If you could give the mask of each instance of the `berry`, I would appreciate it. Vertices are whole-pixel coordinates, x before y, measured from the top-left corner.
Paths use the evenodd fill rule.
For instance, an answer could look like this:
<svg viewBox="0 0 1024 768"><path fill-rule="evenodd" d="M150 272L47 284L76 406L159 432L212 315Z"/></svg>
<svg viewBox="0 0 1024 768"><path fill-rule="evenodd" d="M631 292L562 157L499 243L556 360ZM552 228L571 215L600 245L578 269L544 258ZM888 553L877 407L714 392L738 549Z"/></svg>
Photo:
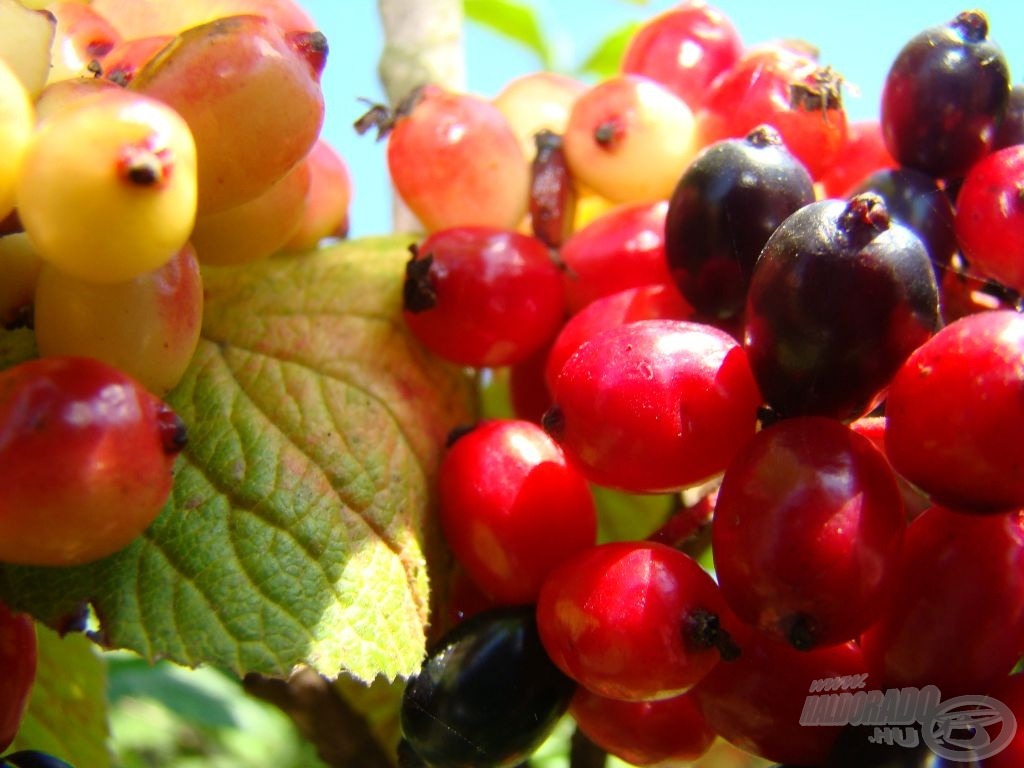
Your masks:
<svg viewBox="0 0 1024 768"><path fill-rule="evenodd" d="M905 525L903 504L897 482L884 456L866 439L836 420L817 417L787 418L762 430L743 447L727 467L718 494L712 526L712 542L716 574L724 596L739 618L804 650L853 640L875 619L884 593L891 588Z"/></svg>
<svg viewBox="0 0 1024 768"><path fill-rule="evenodd" d="M636 493L666 492L696 485L723 471L740 445L753 435L761 399L742 348L724 332L703 324L678 320L643 320L604 330L579 347L564 364L556 380L552 407L541 422L594 483Z"/></svg>
<svg viewBox="0 0 1024 768"><path fill-rule="evenodd" d="M1019 657L1024 629L1024 510L989 516L972 516L941 507L931 507L909 525L895 578L882 603L879 619L860 637L867 667L878 688L936 685L945 699L960 695L981 694L1010 672ZM950 649L956 649L957 664L949 664Z"/></svg>
<svg viewBox="0 0 1024 768"><path fill-rule="evenodd" d="M734 65L720 74L711 84L696 114L698 140L703 147L728 138L742 138L759 125L768 124L778 131L786 147L805 167L815 179L830 167L846 142L847 120L841 97L841 78L830 68L821 66L814 55L789 47L775 44L758 46L747 50Z"/></svg>
<svg viewBox="0 0 1024 768"><path fill-rule="evenodd" d="M8 747L17 733L36 677L37 661L37 642L35 624L28 615L15 612L0 603L0 678L3 682L3 695L0 699L0 753Z"/></svg>
<svg viewBox="0 0 1024 768"><path fill-rule="evenodd" d="M571 313L576 313L593 300L629 288L651 284L671 284L672 280L665 260L664 239L668 202L660 201L653 203L639 203L616 206L575 231L561 247L559 257L564 267L563 277L568 308Z"/></svg>
<svg viewBox="0 0 1024 768"><path fill-rule="evenodd" d="M197 152L189 127L175 111L155 99L114 87L84 97L57 111L40 124L24 160L17 188L18 215L38 255L80 279L100 283L124 282L162 266L184 246L191 234L196 208ZM80 151L83 145L91 147L89 152Z"/></svg>
<svg viewBox="0 0 1024 768"><path fill-rule="evenodd" d="M988 19L980 10L963 11L947 24L927 28L909 40L898 53L890 68L883 86L880 121L887 147L900 164L940 178L957 178L992 148L997 129L1009 102L1010 84L1008 65L1000 48L989 36Z"/></svg>
<svg viewBox="0 0 1024 768"><path fill-rule="evenodd" d="M455 768L499 768L515 766L531 754L544 740L567 709L576 685L553 666L539 640L532 606L489 609L473 615L445 634L425 659L419 671L406 684L400 712L402 734L408 749L430 764Z"/></svg>
<svg viewBox="0 0 1024 768"><path fill-rule="evenodd" d="M874 193L881 197L891 218L909 229L920 238L927 250L939 282L953 262L958 252L958 243L954 231L954 210L949 198L933 177L910 168L894 169L884 169L873 172L846 191L846 197L852 197L867 192Z"/></svg>
<svg viewBox="0 0 1024 768"><path fill-rule="evenodd" d="M1019 294L1024 294L1024 145L1015 145L991 153L973 165L964 179L957 196L955 219L955 236L972 274L996 280Z"/></svg>
<svg viewBox="0 0 1024 768"><path fill-rule="evenodd" d="M665 252L674 280L690 303L706 317L731 318L743 310L751 273L764 244L782 221L797 210L815 200L813 181L806 169L785 147L777 130L762 124L743 139L724 139L702 150L685 171L671 196L665 227Z"/></svg>
<svg viewBox="0 0 1024 768"><path fill-rule="evenodd" d="M125 374L92 358L56 357L28 361L0 372L0 484L5 490L0 500L0 562L32 565L76 565L101 558L123 548L144 531L162 509L171 491L173 462L182 445L183 425L168 407Z"/></svg>
<svg viewBox="0 0 1024 768"><path fill-rule="evenodd" d="M523 420L487 420L458 437L443 458L438 476L440 517L446 540L463 568L483 591L497 602L506 604L533 603L548 572L567 557L596 543L597 525L595 507L588 483L540 426Z"/></svg>
<svg viewBox="0 0 1024 768"><path fill-rule="evenodd" d="M865 664L862 652L854 643L839 644L808 651L800 651L769 635L741 626L730 626L742 651L736 662L717 664L707 677L692 689L691 694L711 728L722 738L745 751L774 762L783 762L801 766L816 766L823 762L842 732L840 726L805 726L800 723L810 684L821 679L865 674Z"/></svg>
<svg viewBox="0 0 1024 768"><path fill-rule="evenodd" d="M828 168L817 180L825 197L830 198L850 197L849 191L856 184L875 171L897 167L897 163L892 157L885 145L880 123L876 118L851 121L848 125L847 139L839 153Z"/></svg>
<svg viewBox="0 0 1024 768"><path fill-rule="evenodd" d="M575 179L610 200L618 202L653 202L667 198L679 177L697 150L692 111L680 98L661 85L644 77L620 74L598 82L575 100L564 133L564 148L569 166Z"/></svg>
<svg viewBox="0 0 1024 768"><path fill-rule="evenodd" d="M622 57L621 71L628 74L644 76L662 84L693 108L699 104L707 87L718 74L731 66L740 57L743 47L739 33L731 21L723 12L701 0L686 0L675 7L652 17L642 24L632 35Z"/></svg>
<svg viewBox="0 0 1024 768"><path fill-rule="evenodd" d="M716 736L706 722L690 695L686 694L656 701L623 701L600 696L580 687L571 701L569 711L579 728L589 739L607 752L634 766L656 765L666 761L695 761L707 752Z"/></svg>
<svg viewBox="0 0 1024 768"><path fill-rule="evenodd" d="M481 97L429 85L413 93L395 112L387 142L387 161L391 179L398 194L419 220L428 233L463 226L483 226L510 229L517 227L527 212L530 182L529 165L509 121L497 107Z"/></svg>
<svg viewBox="0 0 1024 768"><path fill-rule="evenodd" d="M940 323L937 286L926 248L910 230L891 220L881 197L866 193L849 201L825 200L805 206L786 219L770 237L754 269L747 301L744 345L754 374L768 405L783 416L820 415L850 420L866 414L882 400L886 386L908 355L937 330Z"/></svg>
<svg viewBox="0 0 1024 768"><path fill-rule="evenodd" d="M663 699L685 693L722 660L731 660L740 652L720 622L726 608L715 582L692 558L677 550L656 542L626 541L598 545L572 556L550 573L541 590L536 609L539 632L546 651L557 666L586 689L601 696L628 701Z"/></svg>
<svg viewBox="0 0 1024 768"><path fill-rule="evenodd" d="M999 512L1024 506L1024 445L1019 438L1024 426L1024 315L1009 309L975 313L950 323L912 353L891 382L886 403L886 451L895 469L938 503L964 510Z"/></svg>
<svg viewBox="0 0 1024 768"><path fill-rule="evenodd" d="M413 255L407 265L404 289L404 318L413 335L438 356L463 365L481 367L510 365L526 359L554 336L564 317L564 299L561 274L544 243L531 236L490 227L459 227L432 233L413 249Z"/></svg>
<svg viewBox="0 0 1024 768"><path fill-rule="evenodd" d="M214 19L183 31L133 77L127 88L164 102L182 116L194 137L198 161L198 213L216 213L259 196L289 171L310 151L318 136L323 122L324 106L320 77L326 43L313 32L285 32L266 16L240 15ZM319 39L319 47L310 48L310 39Z"/></svg>

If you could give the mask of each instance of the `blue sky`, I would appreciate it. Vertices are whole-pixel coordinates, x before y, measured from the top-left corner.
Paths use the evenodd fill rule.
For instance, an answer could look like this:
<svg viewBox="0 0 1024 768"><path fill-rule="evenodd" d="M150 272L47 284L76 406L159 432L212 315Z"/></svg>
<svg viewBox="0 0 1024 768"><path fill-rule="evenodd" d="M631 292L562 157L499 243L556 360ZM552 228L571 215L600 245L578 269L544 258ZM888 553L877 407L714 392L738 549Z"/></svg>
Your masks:
<svg viewBox="0 0 1024 768"><path fill-rule="evenodd" d="M877 116L880 92L888 67L904 42L927 26L944 23L966 8L979 7L989 16L991 36L1004 50L1016 83L1024 78L1024 4L1017 0L975 4L942 0L867 0L811 3L794 0L721 0L711 3L730 17L747 45L782 37L803 38L819 47L823 64L830 64L858 89L856 95L847 94L847 109L852 119ZM383 145L375 142L373 135L357 136L351 124L365 109L358 98L384 100L375 70L382 43L376 0L300 0L329 39L330 53L324 79L328 113L322 135L344 155L354 179L355 194L350 214L352 237L385 233L391 230L390 195ZM640 3L623 0L522 0L536 9L547 35L555 47L557 67L570 73L609 32L632 20L641 20L677 4L678 0L650 0ZM509 79L540 67L533 54L467 22L464 37L469 91L493 97Z"/></svg>

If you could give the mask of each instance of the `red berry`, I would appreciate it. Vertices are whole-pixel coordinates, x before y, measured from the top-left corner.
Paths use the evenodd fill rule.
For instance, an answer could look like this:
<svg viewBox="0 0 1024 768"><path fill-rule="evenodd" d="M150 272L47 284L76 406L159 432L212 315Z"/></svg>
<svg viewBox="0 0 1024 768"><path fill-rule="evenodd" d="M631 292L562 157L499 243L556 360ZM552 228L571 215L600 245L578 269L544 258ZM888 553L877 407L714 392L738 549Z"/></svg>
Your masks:
<svg viewBox="0 0 1024 768"><path fill-rule="evenodd" d="M573 314L595 299L628 288L657 283L670 284L672 280L665 258L664 237L667 201L619 206L598 217L572 235L558 252L565 267L564 278L568 308Z"/></svg>
<svg viewBox="0 0 1024 768"><path fill-rule="evenodd" d="M553 337L564 317L564 299L561 274L545 245L533 237L512 231L485 227L460 227L432 233L417 247L407 266L404 290L404 318L413 335L438 356L466 366L493 367L515 364L529 357Z"/></svg>
<svg viewBox="0 0 1024 768"><path fill-rule="evenodd" d="M656 701L623 701L600 696L580 687L571 701L569 711L579 728L589 739L607 752L634 766L659 765L665 761L695 761L705 754L717 736L708 725L690 695L686 694Z"/></svg>
<svg viewBox="0 0 1024 768"><path fill-rule="evenodd" d="M895 478L885 457L866 439L838 421L818 417L788 418L762 430L742 448L724 473L712 524L712 542L718 582L732 610L742 619L804 650L844 642L856 637L876 618L883 593L890 589L905 526L903 502Z"/></svg>
<svg viewBox="0 0 1024 768"><path fill-rule="evenodd" d="M461 565L480 588L497 602L508 604L535 602L542 582L552 568L570 556L595 544L597 529L596 512L589 485L577 468L567 461L560 447L535 423L517 420L487 420L457 438L444 456L439 473L440 517L446 539Z"/></svg>
<svg viewBox="0 0 1024 768"><path fill-rule="evenodd" d="M895 578L881 606L880 619L860 638L869 670L879 687L937 686L944 698L986 692L992 684L1010 672L1024 648L1024 511L984 516L968 515L935 506L917 517L908 529ZM949 657L955 651L955 664Z"/></svg>
<svg viewBox="0 0 1024 768"><path fill-rule="evenodd" d="M1024 315L1011 310L994 310L966 316L946 326L912 353L891 382L886 403L886 450L895 469L938 503L964 510L999 511L1024 507L1024 379Z"/></svg>
<svg viewBox="0 0 1024 768"><path fill-rule="evenodd" d="M960 188L956 201L955 226L956 238L972 274L993 279L1019 293L1024 293L1024 145L1015 145L989 154L971 167Z"/></svg>
<svg viewBox="0 0 1024 768"><path fill-rule="evenodd" d="M731 336L711 326L681 320L643 320L602 331L578 348L562 367L555 384L554 403L542 422L594 483L641 494L674 490L696 485L723 471L740 445L753 435L761 398L743 350Z"/></svg>
<svg viewBox="0 0 1024 768"><path fill-rule="evenodd" d="M623 55L621 66L622 72L645 76L662 84L694 108L700 103L708 86L717 75L732 65L741 55L743 48L739 32L724 13L701 0L686 0L675 7L650 18L634 33Z"/></svg>
<svg viewBox="0 0 1024 768"><path fill-rule="evenodd" d="M678 550L653 542L627 541L603 544L578 553L555 569L544 583L537 604L538 627L544 647L556 665L579 684L602 696L630 701L661 699L684 693L710 671L722 658L732 658L737 651L719 620L726 608L714 580L691 558Z"/></svg>
<svg viewBox="0 0 1024 768"><path fill-rule="evenodd" d="M0 752L4 752L13 740L19 728L36 675L37 663L37 642L35 625L28 615L14 612L0 603L0 691Z"/></svg>
<svg viewBox="0 0 1024 768"><path fill-rule="evenodd" d="M805 766L822 765L842 730L841 726L801 725L801 716L812 682L828 678L863 675L866 671L863 655L854 642L807 651L800 651L768 635L749 629L737 628L734 633L742 652L736 662L719 664L690 692L709 725L723 738L739 748L773 762Z"/></svg>
<svg viewBox="0 0 1024 768"><path fill-rule="evenodd" d="M0 561L39 565L69 565L92 561L121 549L143 532L164 506L171 490L173 461L183 442L180 420L170 414L165 404L121 371L93 359L56 357L33 360L5 370L0 375L0 478Z"/></svg>

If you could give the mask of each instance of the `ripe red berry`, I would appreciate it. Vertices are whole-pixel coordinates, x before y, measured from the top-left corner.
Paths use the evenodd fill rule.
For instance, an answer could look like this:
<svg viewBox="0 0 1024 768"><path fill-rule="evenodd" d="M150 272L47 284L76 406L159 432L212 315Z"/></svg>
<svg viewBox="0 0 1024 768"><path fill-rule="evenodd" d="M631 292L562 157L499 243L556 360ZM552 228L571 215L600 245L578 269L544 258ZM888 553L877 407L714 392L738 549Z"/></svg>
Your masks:
<svg viewBox="0 0 1024 768"><path fill-rule="evenodd" d="M1024 292L1024 145L1015 145L989 154L971 167L963 181L956 199L955 229L956 239L973 275L994 279L1020 294Z"/></svg>
<svg viewBox="0 0 1024 768"><path fill-rule="evenodd" d="M952 322L915 350L892 380L886 402L886 452L895 469L938 503L964 510L996 512L1024 507L1024 382L1024 315L1012 310L992 310L969 315Z"/></svg>
<svg viewBox="0 0 1024 768"><path fill-rule="evenodd" d="M761 399L742 348L730 335L710 326L683 320L644 320L601 331L576 350L564 364L556 380L552 406L542 422L593 482L622 490L641 493L676 490L701 483L724 469L741 444L754 434Z"/></svg>
<svg viewBox="0 0 1024 768"><path fill-rule="evenodd" d="M596 512L589 485L577 468L567 461L562 450L538 425L527 421L501 419L482 422L456 439L443 458L439 473L440 517L446 539L456 557L473 581L496 602L510 604L535 602L542 582L552 568L577 552L594 545L597 532Z"/></svg>
<svg viewBox="0 0 1024 768"><path fill-rule="evenodd" d="M94 560L120 550L144 531L161 510L171 491L173 460L184 444L184 426L165 404L121 371L89 358L56 358L35 359L0 372L0 477L0 561L36 565L72 565Z"/></svg>
<svg viewBox="0 0 1024 768"><path fill-rule="evenodd" d="M510 365L526 359L554 336L564 317L564 298L561 274L545 245L535 238L514 231L483 227L458 227L433 233L421 242L407 265L404 289L404 320L414 336L438 356L466 366L491 367Z"/></svg>
<svg viewBox="0 0 1024 768"><path fill-rule="evenodd" d="M739 618L804 650L844 642L855 638L876 618L882 596L890 589L905 527L904 507L896 480L885 457L866 439L835 419L800 417L783 420L762 430L742 448L726 470L718 495L712 526L712 543L717 577L724 596Z"/></svg>
<svg viewBox="0 0 1024 768"><path fill-rule="evenodd" d="M967 515L941 507L933 507L917 517L909 527L893 584L882 603L880 617L860 638L869 671L879 688L936 685L945 698L987 692L992 684L1009 673L1019 658L1024 640L1024 510L985 516ZM955 649L956 663L950 663L950 655Z"/></svg>
<svg viewBox="0 0 1024 768"><path fill-rule="evenodd" d="M644 76L663 84L694 109L700 103L708 86L717 75L735 63L744 49L739 33L728 16L701 0L688 0L649 19L633 35L623 54L621 70L626 73Z"/></svg>
<svg viewBox="0 0 1024 768"><path fill-rule="evenodd" d="M623 701L600 696L581 687L576 692L570 704L569 712L582 732L593 742L610 754L634 766L658 765L668 761L694 762L705 754L717 736L707 723L689 694L653 701Z"/></svg>
<svg viewBox="0 0 1024 768"><path fill-rule="evenodd" d="M719 621L726 608L714 580L691 558L676 549L655 542L627 541L603 544L580 552L557 567L544 583L537 604L537 621L542 642L552 660L563 672L594 693L611 698L633 701L660 699L682 694L707 674L722 659L732 659L738 651Z"/></svg>
<svg viewBox="0 0 1024 768"><path fill-rule="evenodd" d="M17 733L35 680L37 667L37 642L35 625L28 615L11 611L7 606L0 604L0 691L0 753L7 749Z"/></svg>

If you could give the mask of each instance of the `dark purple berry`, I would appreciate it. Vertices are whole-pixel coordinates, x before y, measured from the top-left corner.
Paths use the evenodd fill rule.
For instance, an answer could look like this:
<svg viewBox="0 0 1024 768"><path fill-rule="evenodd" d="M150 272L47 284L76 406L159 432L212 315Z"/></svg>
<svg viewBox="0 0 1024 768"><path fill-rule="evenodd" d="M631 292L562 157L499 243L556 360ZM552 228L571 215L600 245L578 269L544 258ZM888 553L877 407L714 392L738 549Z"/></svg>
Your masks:
<svg viewBox="0 0 1024 768"><path fill-rule="evenodd" d="M708 146L692 162L679 181L671 197L666 219L665 250L670 270L682 293L699 313L709 318L726 319L737 316L743 309L751 273L761 249L776 227L791 213L815 199L813 182L807 170L786 148L776 130L769 126L759 126L743 139L726 139Z"/></svg>
<svg viewBox="0 0 1024 768"><path fill-rule="evenodd" d="M1007 108L1010 92L1009 68L1001 49L989 38L987 17L979 10L970 10L961 13L949 23L924 30L906 43L891 66L883 87L880 118L884 139L890 152L900 163L939 178L955 178L963 175L969 167L992 148L997 129Z"/></svg>
<svg viewBox="0 0 1024 768"><path fill-rule="evenodd" d="M940 320L937 284L927 251L919 238L907 228L891 220L881 197L868 193L846 200L823 200L804 207L785 220L767 242L752 277L746 310L744 344L753 373L767 404L782 416L819 415L849 420L862 416L879 402L891 377L910 353L938 329Z"/></svg>

